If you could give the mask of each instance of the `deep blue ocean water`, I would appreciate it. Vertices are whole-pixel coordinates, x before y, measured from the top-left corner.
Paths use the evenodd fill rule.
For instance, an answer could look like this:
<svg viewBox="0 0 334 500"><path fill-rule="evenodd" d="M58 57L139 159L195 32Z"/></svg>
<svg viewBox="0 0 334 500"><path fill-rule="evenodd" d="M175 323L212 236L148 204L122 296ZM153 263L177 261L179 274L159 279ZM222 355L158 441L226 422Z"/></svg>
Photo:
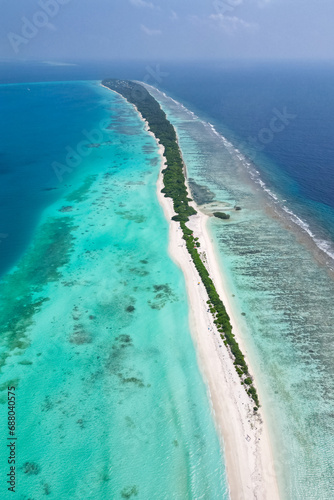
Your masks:
<svg viewBox="0 0 334 500"><path fill-rule="evenodd" d="M181 144L193 178L212 189L219 201L241 201L245 209L223 228L216 224L212 228L230 290L235 293L236 307L244 326L245 341L256 367L255 372L275 443L277 467L285 497L289 499L309 498L315 500L332 498L333 456L333 417L330 405L333 397L333 282L324 265L319 267L308 251L311 247L304 238L300 247L298 232L285 231L284 225L267 217L261 192L265 188L273 205L285 210L286 220L291 219L304 229L323 252L329 268L334 266L329 256L334 252L334 188L333 171L334 155L332 139L334 130L334 67L326 64L222 64L174 65L160 64L161 71L169 74L157 79L150 78L148 82L184 104L200 118L193 120L181 107L165 103L180 132ZM60 184L51 167L53 161L62 161L68 145L76 145L82 138L82 116L92 108L91 125L96 124L100 115L96 108L100 100L84 94L84 85L73 92L74 99L63 99L58 125L53 131L48 116L57 113L59 103L52 101L52 83L49 102L39 106L37 101L12 102L16 116L2 114L2 153L11 149L12 155L1 162L2 182L0 245L2 272L12 265L28 245L43 209L66 192L78 174L74 171ZM40 65L24 67L6 65L1 81L10 82L94 79L108 76L144 80L148 72L146 63L94 65L54 68ZM29 113L39 113L38 119L45 120L37 133L29 134ZM207 125L201 126L200 119L210 123L233 145L227 146ZM244 171L248 165L259 190L258 195L248 183ZM19 149L15 140L9 142L14 133L25 138L25 148ZM43 140L45 157L33 159ZM83 110L80 102L84 97L87 107ZM272 121L283 114L283 121ZM56 140L58 153L52 150ZM9 163L14 166L6 172Z"/></svg>
<svg viewBox="0 0 334 500"><path fill-rule="evenodd" d="M3 239L3 270L15 263L0 279L0 433L3 439L0 449L1 470L9 474L8 453L7 387L16 387L16 494L19 499L52 497L62 499L190 499L207 498L227 500L229 496L222 446L215 424L207 387L202 378L189 328L189 313L183 273L168 256L168 225L155 193L161 159L156 142L133 107L120 96L102 87L99 81L27 84L0 87L3 99L3 141L1 145L7 171L2 181L3 203L0 220L9 236ZM0 488L0 499L12 498L4 473Z"/></svg>
<svg viewBox="0 0 334 500"><path fill-rule="evenodd" d="M287 62L247 63L217 62L176 64L167 62L158 64L154 62L137 62L79 63L73 66L49 66L41 64L2 64L0 70L0 83L15 82L96 79L108 76L141 80L163 90L176 99L182 102L204 119L214 124L217 129L255 163L261 178L268 188L283 200L287 200L287 208L297 215L301 221L295 220L311 233L321 247L331 255L334 251L334 147L332 139L334 132L334 63L297 63ZM269 135L262 129L268 129L276 112L285 113L295 116L278 132ZM68 133L80 135L81 128L72 123L80 114L70 112L76 101L68 104L68 115L63 114L64 120L65 141ZM15 121L9 126L3 118L1 136L6 137L6 131L12 134ZM42 189L49 186L47 177L39 177L35 185ZM31 101L17 104L24 106L21 119L25 121ZM29 229L23 229L22 224L15 239L21 238L22 244ZM44 128L41 134L45 133L45 140L51 140L52 127ZM39 143L26 134L27 149ZM8 239L6 246L10 250L5 259L11 259L11 252L15 252ZM39 191L37 198L42 207L44 193ZM1 158L1 169L6 171L6 158ZM8 233L7 225L3 223L0 233ZM49 113L55 103L49 102ZM48 109L40 110L35 111L47 114ZM0 248L3 259L5 250ZM66 103L62 103L62 112Z"/></svg>
<svg viewBox="0 0 334 500"><path fill-rule="evenodd" d="M226 288L231 296L242 327L242 336L257 381L273 444L275 464L283 499L329 500L333 495L333 446L334 424L332 409L334 389L333 299L334 295L333 268L333 149L331 138L333 127L333 71L328 67L267 67L252 68L207 69L193 78L193 83L169 90L166 85L165 94L153 91L177 130L189 177L199 185L209 188L215 199L232 216L228 224L211 220L209 225L224 274ZM203 195L204 210L213 211ZM238 214L232 209L239 204L242 209ZM259 152L255 146L264 146Z"/></svg>
<svg viewBox="0 0 334 500"><path fill-rule="evenodd" d="M148 87L158 100L176 129L194 195L204 211L210 214L217 209L230 214L229 221L220 221L213 217L209 221L209 228L223 275L224 286L229 296L231 309L240 329L239 334L259 391L260 399L270 432L276 470L282 499L301 500L326 500L333 497L334 423L332 408L334 389L334 344L333 340L334 318L333 311L334 281L329 269L331 262L325 260L317 245L321 246L324 242L315 241L292 220L309 229L301 219L297 219L291 210L291 202L283 201L265 186L259 176L260 168L258 162L253 165L234 145L216 131L213 125L200 118L178 101L152 87ZM236 205L242 208L238 211L234 210Z"/></svg>
<svg viewBox="0 0 334 500"><path fill-rule="evenodd" d="M100 97L84 83L64 84L31 85L27 84L2 86L0 90L0 108L1 112L0 129L0 235L0 275L12 266L26 247L43 209L60 196L68 187L75 171L68 173L60 183L52 166L54 162L63 162L67 152L66 147L74 147L84 139L83 130L87 123L92 129L97 126L104 115Z"/></svg>
<svg viewBox="0 0 334 500"><path fill-rule="evenodd" d="M286 206L301 218L300 225L312 233L320 246L334 257L334 144L332 139L334 135L334 64L314 64L270 63L254 65L240 65L208 64L201 67L180 68L177 74L173 73L158 86L180 101L203 118L215 125L216 129L251 160L268 188L286 202ZM273 123L273 118L281 116L285 117Z"/></svg>

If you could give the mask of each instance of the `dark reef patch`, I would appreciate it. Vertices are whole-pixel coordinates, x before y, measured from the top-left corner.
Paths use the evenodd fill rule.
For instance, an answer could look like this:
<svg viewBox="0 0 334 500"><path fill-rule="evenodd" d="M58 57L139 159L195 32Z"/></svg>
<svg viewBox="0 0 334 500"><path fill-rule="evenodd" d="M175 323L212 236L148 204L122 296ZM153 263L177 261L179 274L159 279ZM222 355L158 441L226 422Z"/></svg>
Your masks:
<svg viewBox="0 0 334 500"><path fill-rule="evenodd" d="M115 339L118 343L120 347L126 347L130 345L132 345L132 340L130 336L126 334L121 334Z"/></svg>
<svg viewBox="0 0 334 500"><path fill-rule="evenodd" d="M148 161L150 161L150 165L155 166L157 166L160 160L158 157L153 157L155 158L152 158Z"/></svg>
<svg viewBox="0 0 334 500"><path fill-rule="evenodd" d="M108 371L112 374L118 374L119 370L121 369L121 365L126 356L126 354L124 350L133 346L132 340L130 336L126 334L122 334L116 337L111 351L106 359L105 363L105 367L107 371Z"/></svg>
<svg viewBox="0 0 334 500"><path fill-rule="evenodd" d="M81 187L69 194L65 199L69 202L74 202L78 203L84 201L87 197L88 192L94 182L97 178L97 175L91 175L86 178Z"/></svg>
<svg viewBox="0 0 334 500"><path fill-rule="evenodd" d="M126 426L129 428L133 428L132 429L136 428L136 426L134 422L131 418L127 416L128 417L125 417Z"/></svg>
<svg viewBox="0 0 334 500"><path fill-rule="evenodd" d="M57 211L65 213L67 212L71 212L73 209L73 207L71 206L63 206L62 208Z"/></svg>
<svg viewBox="0 0 334 500"><path fill-rule="evenodd" d="M193 179L189 178L188 182L192 196L194 200L198 205L202 205L208 203L209 203L215 200L215 194L209 189L205 186L196 183Z"/></svg>
<svg viewBox="0 0 334 500"><path fill-rule="evenodd" d="M130 272L138 276L139 276L143 277L148 275L150 273L144 269L138 268L134 267L136 268L133 268L129 269Z"/></svg>
<svg viewBox="0 0 334 500"><path fill-rule="evenodd" d="M134 485L135 486L130 486L123 488L123 490L121 492L121 497L125 499L129 499L133 496L137 496L138 494L138 488Z"/></svg>
<svg viewBox="0 0 334 500"><path fill-rule="evenodd" d="M50 299L43 295L43 288L48 283L60 280L62 276L60 269L69 262L74 240L72 233L76 228L73 223L72 217L55 217L47 220L39 229L34 241L13 272L6 275L1 282L0 315L0 321L2 325L2 340L8 350L1 355L0 363L2 367L11 350L17 348L23 350L29 346L28 330L33 324L33 317Z"/></svg>
<svg viewBox="0 0 334 500"><path fill-rule="evenodd" d="M1 384L0 385L0 392L4 392L4 394L2 394L0 400L0 404L8 404L7 393L7 388L13 386L17 388L19 383L19 380L21 380L17 378L15 379L11 379Z"/></svg>
<svg viewBox="0 0 334 500"><path fill-rule="evenodd" d="M81 427L79 428L83 429L85 428L85 424L83 419L79 419L75 422Z"/></svg>
<svg viewBox="0 0 334 500"><path fill-rule="evenodd" d="M43 403L41 407L41 411L43 412L45 411L49 411L53 409L54 407L54 403L50 400L50 396L46 396Z"/></svg>
<svg viewBox="0 0 334 500"><path fill-rule="evenodd" d="M147 219L147 217L145 215L137 213L134 213L130 211L115 211L115 213L121 217L124 220L132 221L139 224L142 223L144 223Z"/></svg>
<svg viewBox="0 0 334 500"><path fill-rule="evenodd" d="M69 342L77 345L80 345L92 343L92 338L91 334L84 329L83 325L79 324L75 324L74 327L73 332L69 340Z"/></svg>
<svg viewBox="0 0 334 500"><path fill-rule="evenodd" d="M118 374L120 379L123 384L133 384L141 388L145 387L145 385L142 380L137 378L138 377L125 377L121 374Z"/></svg>
<svg viewBox="0 0 334 500"><path fill-rule="evenodd" d="M40 466L34 462L25 462L25 463L22 468L25 474L30 475L38 475L40 472Z"/></svg>
<svg viewBox="0 0 334 500"><path fill-rule="evenodd" d="M176 296L171 288L168 284L162 284L160 285L154 285L153 288L155 293L154 295L154 299L148 301L149 306L153 309L161 309L165 306L167 302L174 302L177 300Z"/></svg>
<svg viewBox="0 0 334 500"><path fill-rule="evenodd" d="M46 482L43 486L43 494L47 496L48 495L51 493L50 487Z"/></svg>

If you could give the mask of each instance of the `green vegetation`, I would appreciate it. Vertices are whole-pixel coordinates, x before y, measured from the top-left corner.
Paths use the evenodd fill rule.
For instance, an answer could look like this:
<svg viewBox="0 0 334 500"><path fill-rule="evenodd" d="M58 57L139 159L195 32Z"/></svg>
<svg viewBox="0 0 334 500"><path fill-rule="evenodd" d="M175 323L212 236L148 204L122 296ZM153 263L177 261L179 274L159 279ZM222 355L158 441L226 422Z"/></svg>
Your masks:
<svg viewBox="0 0 334 500"><path fill-rule="evenodd" d="M133 82L118 80L103 80L103 85L119 93L131 103L135 105L149 125L150 129L165 149L165 155L167 162L167 166L163 171L164 187L162 191L166 197L172 198L176 215L172 219L179 222L182 230L186 246L208 294L209 300L207 301L208 307L213 316L215 324L225 345L228 346L234 358L234 364L247 392L256 405L256 410L259 405L258 395L251 379L245 359L235 338L227 311L217 292L213 282L197 250L199 244L193 233L186 225L190 216L196 213L193 207L189 206L189 200L185 182L184 167L176 136L175 129L167 119L166 115L160 107L158 103L147 91L143 86ZM215 212L215 216L227 220L230 216L221 212Z"/></svg>
<svg viewBox="0 0 334 500"><path fill-rule="evenodd" d="M230 215L223 212L214 212L213 215L218 218L223 219L229 219L230 217Z"/></svg>
<svg viewBox="0 0 334 500"><path fill-rule="evenodd" d="M186 242L186 246L209 296L208 307L214 318L214 322L225 344L228 345L234 357L234 363L238 374L248 387L247 392L254 401L258 408L259 402L257 392L252 383L246 362L233 333L229 317L224 305L219 296L207 270L201 259L195 244L196 242L192 232L186 225L185 222L179 222L183 231L183 238Z"/></svg>
<svg viewBox="0 0 334 500"><path fill-rule="evenodd" d="M104 80L101 84L119 93L131 103L135 105L143 117L149 124L150 129L158 140L164 146L167 165L163 172L164 178L164 187L162 191L166 197L173 198L174 209L177 215L173 217L173 220L187 222L190 215L196 214L196 211L189 204L189 200L185 182L185 178L183 168L183 162L178 145L175 130L171 123L167 120L166 115L157 102L144 87L134 82L118 80Z"/></svg>

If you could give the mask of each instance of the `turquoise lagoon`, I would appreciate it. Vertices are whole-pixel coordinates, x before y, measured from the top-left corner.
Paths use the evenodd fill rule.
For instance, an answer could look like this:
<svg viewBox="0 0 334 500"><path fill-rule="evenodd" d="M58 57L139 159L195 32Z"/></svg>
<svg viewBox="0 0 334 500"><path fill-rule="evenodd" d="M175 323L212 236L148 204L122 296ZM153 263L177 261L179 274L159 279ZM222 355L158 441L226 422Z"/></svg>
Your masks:
<svg viewBox="0 0 334 500"><path fill-rule="evenodd" d="M218 203L221 209L232 214L228 222L215 219L210 220L209 228L223 272L225 283L241 328L243 339L259 391L260 401L268 421L274 452L275 469L278 476L282 498L292 500L329 500L334 498L334 339L333 335L334 315L333 301L334 287L331 258L321 254L313 241L292 222L284 199L277 193L270 192L262 182L257 165L253 165L209 124L179 103L161 92L149 87L150 92L160 103L177 131L189 178L197 185L198 201L205 210ZM241 212L233 210L236 205L242 206Z"/></svg>
<svg viewBox="0 0 334 500"><path fill-rule="evenodd" d="M84 149L75 169L56 178L54 172L48 173L57 189L31 222L24 251L9 272L2 277L0 307L1 325L1 468L3 472L0 487L0 498L13 498L4 481L8 467L6 441L7 385L15 385L17 411L16 496L23 500L48 498L63 499L225 499L229 498L222 448L214 423L207 389L201 377L189 329L185 285L182 272L168 257L168 225L156 198L156 184L160 163L157 146L132 106L117 95L100 87L98 82L73 82L69 83L29 85L33 92L42 92L52 89L54 99L61 94L63 102L71 99L71 92L76 89L93 99L85 112L79 98L77 104L82 129L99 130L104 138ZM56 150L55 159L60 162L64 149ZM108 126L101 129L102 118L108 119ZM70 146L76 150L78 143L73 141ZM94 118L94 104L98 110ZM76 140L83 140L77 132Z"/></svg>

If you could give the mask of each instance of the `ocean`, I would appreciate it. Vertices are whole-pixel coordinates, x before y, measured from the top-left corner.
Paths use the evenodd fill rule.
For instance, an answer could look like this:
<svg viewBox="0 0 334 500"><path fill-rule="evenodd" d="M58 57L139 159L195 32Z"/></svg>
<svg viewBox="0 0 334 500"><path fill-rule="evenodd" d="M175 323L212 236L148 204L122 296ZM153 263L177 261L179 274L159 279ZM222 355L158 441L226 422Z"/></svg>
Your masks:
<svg viewBox="0 0 334 500"><path fill-rule="evenodd" d="M230 96L248 88L248 107L238 114L241 107L220 93L221 99L230 110L225 116L221 110L214 112L206 102L214 102L214 87L218 88L217 74L208 88L202 83L208 76L205 72L201 83L207 94L201 102L199 85L193 84L184 100L181 92L166 93L151 89L177 130L195 200L209 213L218 209L231 215L228 221L212 219L209 227L224 276L225 285L232 297L235 313L242 328L242 338L258 386L264 413L268 421L273 445L274 458L282 499L329 499L333 497L334 425L332 406L334 395L333 373L334 369L333 316L333 193L332 144L325 139L333 126L330 114L332 102L326 93L329 104L325 108L323 95L317 102L316 94L304 108L312 109L313 123L319 124L313 137L310 123L303 119L301 102L313 89L311 83L317 80L330 90L331 71L312 77L307 93L297 93L296 88L285 86L268 87L261 106L261 95L256 95L256 76L252 74L252 91L248 79L242 78L233 84L220 81L222 88L230 88ZM262 151L251 150L247 137L261 137L261 130L270 128L270 121L276 116L290 122L267 143ZM258 90L265 88L260 72ZM322 178L315 169L315 164L321 166ZM262 137L270 136L266 129ZM246 108L245 96L241 101ZM259 122L260 115L266 118Z"/></svg>
<svg viewBox="0 0 334 500"><path fill-rule="evenodd" d="M268 422L282 498L292 500L306 499L329 500L334 496L334 421L333 417L334 379L333 309L334 199L333 151L334 65L322 63L256 63L208 62L193 64L111 63L59 68L37 66L8 68L2 82L22 81L92 79L114 77L143 80L164 92L152 90L177 130L189 177L197 201L205 211L218 207L232 216L228 221L212 220L209 227L223 273L226 286L235 303L235 312L242 327L244 343L256 381L262 407ZM78 120L78 125L69 127L57 154L46 156L47 172L43 178L40 172L43 160L28 172L37 172L29 183L30 195L21 172L17 171L12 195L1 199L0 251L3 272L10 270L26 252L45 210L69 204L59 205L77 183L82 183L81 170L104 169L104 154L99 161L100 146L60 183L50 165L55 161L63 163L69 146L74 147L82 138L83 122L91 131L105 115L106 104L95 91L84 97L88 107L82 108L79 94L77 110L70 109L73 103L68 99L69 118L62 113L63 127L71 120ZM215 459L223 463L209 412L201 423L210 430ZM2 148L3 186L9 181L6 165L13 158L6 144ZM214 473L211 484L218 484L226 494L226 482L223 464ZM22 115L18 121L12 116L15 139L10 145L15 158ZM185 288L179 274L178 299L169 305L178 318L177 306ZM71 92L85 93L90 85L73 82ZM48 135L48 130L41 125L39 133ZM57 108L55 100L44 105ZM36 311L42 316L46 303ZM192 350L191 361L195 370L195 355ZM89 108L98 115L88 117ZM55 331L67 335L62 326ZM30 474L36 485L42 482ZM181 316L187 329L183 308ZM199 382L204 400L205 389ZM167 248L167 235L165 226L165 248ZM20 210L21 199L27 200ZM169 283L169 278L156 285ZM41 457L31 459L38 464ZM21 219L21 231L16 230ZM11 213L11 224L6 220Z"/></svg>
<svg viewBox="0 0 334 500"><path fill-rule="evenodd" d="M18 498L42 498L46 495L63 499L139 498L180 499L229 498L222 444L216 429L207 388L202 379L188 325L188 308L183 274L168 256L168 224L156 197L156 183L161 161L155 140L149 135L134 108L119 96L101 87L98 81L6 85L0 88L0 96L4 102L2 118L4 139L1 144L3 198L1 210L2 231L8 233L2 244L2 271L0 304L1 332L1 431L0 463L4 473L0 486L1 498L13 498L7 480L9 449L7 445L15 434L15 479ZM7 426L7 387L15 387L16 409L16 426L14 431Z"/></svg>
<svg viewBox="0 0 334 500"><path fill-rule="evenodd" d="M258 182L264 182L267 188L280 198L286 209L295 213L294 221L310 234L318 245L329 257L334 258L334 150L333 142L334 126L332 118L334 111L333 87L334 75L334 64L316 63L286 63L262 64L240 66L219 64L203 65L200 72L193 67L180 69L177 78L172 73L165 85L158 85L210 123L239 150L244 153L258 172Z"/></svg>

